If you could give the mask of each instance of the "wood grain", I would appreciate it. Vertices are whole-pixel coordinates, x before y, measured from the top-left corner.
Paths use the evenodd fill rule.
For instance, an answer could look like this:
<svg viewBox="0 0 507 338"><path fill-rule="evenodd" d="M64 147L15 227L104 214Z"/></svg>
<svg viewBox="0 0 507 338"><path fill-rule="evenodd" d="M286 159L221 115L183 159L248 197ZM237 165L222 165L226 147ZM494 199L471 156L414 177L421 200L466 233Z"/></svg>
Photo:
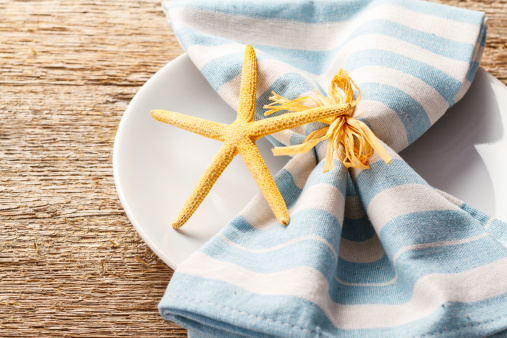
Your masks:
<svg viewBox="0 0 507 338"><path fill-rule="evenodd" d="M0 295L0 336L153 336L182 337L187 333L174 323L166 322L158 315L157 305L172 274L171 270L150 250L133 229L122 208L115 191L112 172L112 149L116 128L127 105L141 85L165 64L183 52L165 20L159 0L97 0L91 1L37 0L13 1L0 0ZM459 7L486 11L490 19L487 46L481 66L507 84L507 1L469 1L441 1Z"/></svg>

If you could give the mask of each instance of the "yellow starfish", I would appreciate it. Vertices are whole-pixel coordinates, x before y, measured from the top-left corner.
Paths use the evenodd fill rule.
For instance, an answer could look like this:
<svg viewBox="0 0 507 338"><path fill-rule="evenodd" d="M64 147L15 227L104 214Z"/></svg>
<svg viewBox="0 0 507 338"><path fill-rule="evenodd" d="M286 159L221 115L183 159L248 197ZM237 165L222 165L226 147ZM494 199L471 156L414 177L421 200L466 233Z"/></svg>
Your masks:
<svg viewBox="0 0 507 338"><path fill-rule="evenodd" d="M310 109L303 112L289 113L253 122L256 102L257 64L255 52L252 46L246 45L244 60L242 71L240 93L237 118L231 125L223 124L173 112L158 110L151 111L152 117L158 120L215 140L222 141L223 145L203 174L172 225L176 229L180 228L192 215L207 195L218 178L230 163L236 154L240 154L278 220L284 225L289 224L289 217L286 205L256 145L256 139L287 129L321 120L329 117L346 113L352 107L348 103Z"/></svg>

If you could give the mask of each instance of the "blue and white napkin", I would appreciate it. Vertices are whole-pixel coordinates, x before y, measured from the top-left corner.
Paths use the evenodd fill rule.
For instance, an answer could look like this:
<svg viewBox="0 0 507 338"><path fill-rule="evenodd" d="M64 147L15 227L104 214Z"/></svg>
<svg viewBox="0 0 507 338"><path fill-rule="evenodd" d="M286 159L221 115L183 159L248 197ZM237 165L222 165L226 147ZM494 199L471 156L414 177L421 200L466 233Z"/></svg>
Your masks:
<svg viewBox="0 0 507 338"><path fill-rule="evenodd" d="M316 146L316 151L294 156L275 178L289 208L291 220L287 227L279 225L261 194L197 252L178 267L159 306L161 314L200 336L273 336L296 337L336 336L483 336L507 330L507 225L430 186L396 154L420 136L466 93L474 77L484 47L486 27L483 13L414 0L342 1L306 0L206 1L165 1L164 9L177 37L192 60L223 99L236 109L238 102L241 68L245 44L253 44L257 53L259 68L256 118L261 119L272 91L290 99L307 94L317 87L323 92L341 67L346 68L361 90L362 97L354 115L362 119L386 145L394 160L388 166L375 155L368 170L347 169L336 159L333 171L323 173L323 162L327 144ZM277 146L301 143L306 135L320 126L314 124L275 134L270 140Z"/></svg>

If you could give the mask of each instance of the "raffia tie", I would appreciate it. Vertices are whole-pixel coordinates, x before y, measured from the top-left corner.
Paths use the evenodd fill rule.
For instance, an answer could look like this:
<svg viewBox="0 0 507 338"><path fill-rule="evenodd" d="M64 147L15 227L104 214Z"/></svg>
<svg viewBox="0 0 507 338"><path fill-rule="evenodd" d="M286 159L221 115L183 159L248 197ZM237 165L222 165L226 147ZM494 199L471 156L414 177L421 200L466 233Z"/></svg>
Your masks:
<svg viewBox="0 0 507 338"><path fill-rule="evenodd" d="M329 139L324 168L325 173L333 168L333 154L335 150L341 162L349 168L369 169L369 160L375 151L388 164L393 160L377 137L365 123L353 117L356 105L361 100L361 92L357 85L350 77L348 72L344 69L340 69L339 73L332 79L326 97L315 88L316 97L305 96L289 100L273 92L270 98L273 102L263 107L270 110L264 112L266 116L279 111L284 110L291 112L301 112L319 107L328 108L349 103L351 108L334 116L319 120L329 125L309 134L301 144L283 147L275 147L272 152L275 156L300 154L308 151L320 142ZM358 90L358 99L355 99L353 87Z"/></svg>

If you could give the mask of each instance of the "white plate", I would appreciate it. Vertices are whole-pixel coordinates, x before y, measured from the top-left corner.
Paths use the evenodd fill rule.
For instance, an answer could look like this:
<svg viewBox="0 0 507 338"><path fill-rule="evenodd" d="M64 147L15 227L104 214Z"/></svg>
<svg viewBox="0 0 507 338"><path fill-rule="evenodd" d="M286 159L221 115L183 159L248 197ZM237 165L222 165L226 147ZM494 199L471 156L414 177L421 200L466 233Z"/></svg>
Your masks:
<svg viewBox="0 0 507 338"><path fill-rule="evenodd" d="M150 115L151 109L166 109L230 124L237 115L216 93L186 55L182 55L157 72L139 91L129 105L118 128L114 145L113 165L116 188L122 204L130 220L140 235L159 257L173 269L217 232L243 208L259 189L239 156L227 168L197 211L179 232L172 229L171 223L206 167L221 146L220 142L211 140L156 121ZM418 141L402 152L402 156L432 185L450 193L483 211L507 221L507 177L502 173L507 173L507 137L504 131L507 126L507 88L484 70L480 69L468 94L424 135ZM271 152L272 145L262 138L258 143L261 152L271 172L276 173L287 162L287 157L274 157Z"/></svg>

